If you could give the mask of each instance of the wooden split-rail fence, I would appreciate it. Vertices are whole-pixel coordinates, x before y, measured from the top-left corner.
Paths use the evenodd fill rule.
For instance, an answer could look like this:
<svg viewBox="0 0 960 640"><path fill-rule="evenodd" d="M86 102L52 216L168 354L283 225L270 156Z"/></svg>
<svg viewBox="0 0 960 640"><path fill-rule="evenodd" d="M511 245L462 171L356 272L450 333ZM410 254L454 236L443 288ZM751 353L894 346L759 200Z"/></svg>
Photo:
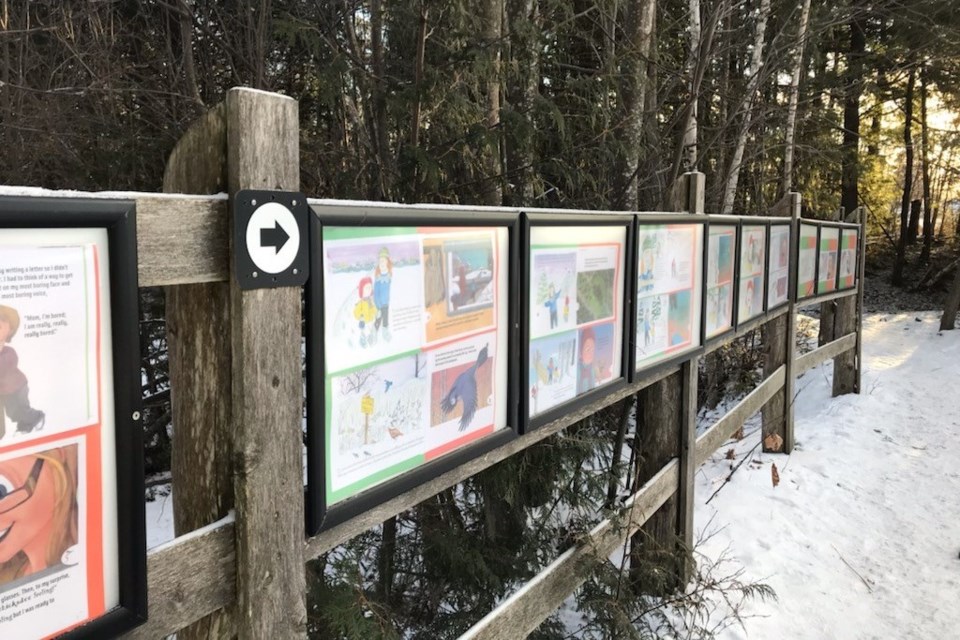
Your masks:
<svg viewBox="0 0 960 640"><path fill-rule="evenodd" d="M833 359L835 394L860 391L863 249L858 242L858 287L803 301L802 305L830 303L834 340L799 356L795 337L797 304L791 303L758 317L684 362L658 369L596 401L312 537L305 537L301 425L304 405L301 365L301 293L294 287L241 292L232 273L229 195L243 189L299 190L298 102L286 96L236 88L185 133L169 158L162 187L169 194L123 193L136 201L139 287L166 286L169 357L174 434L172 474L176 539L148 551L149 620L125 637L157 639L176 632L180 638L306 638L306 563L363 532L630 395L637 394L646 427L641 437L647 480L620 508L472 627L463 638L520 638L530 633L588 578L593 569L641 528L669 532L692 549L694 472L758 411L763 413L763 438L775 433L782 454L792 450L794 381L807 370ZM759 327L765 352L764 380L700 436L696 435L698 359ZM703 212L703 176L693 172L682 177L675 190L676 211ZM801 196L790 192L771 212L791 219L796 233Z"/></svg>

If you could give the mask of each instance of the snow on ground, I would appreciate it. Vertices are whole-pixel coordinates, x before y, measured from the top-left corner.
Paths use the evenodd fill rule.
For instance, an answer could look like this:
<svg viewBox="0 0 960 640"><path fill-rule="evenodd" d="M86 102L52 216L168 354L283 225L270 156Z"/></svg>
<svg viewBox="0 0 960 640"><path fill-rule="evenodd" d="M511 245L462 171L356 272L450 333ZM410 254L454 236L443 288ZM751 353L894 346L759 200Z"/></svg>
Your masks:
<svg viewBox="0 0 960 640"><path fill-rule="evenodd" d="M172 491L169 484L163 484L147 490L146 514L147 548L151 549L174 538L173 501Z"/></svg>
<svg viewBox="0 0 960 640"><path fill-rule="evenodd" d="M829 363L804 375L797 383L795 435L797 444L791 456L748 453L760 438L747 423L745 440L722 448L697 473L695 524L701 537L707 538L697 551L712 559L725 551L744 568L743 581L765 582L776 590L779 601L752 601L744 607L745 629L735 625L723 631L724 640L744 638L954 638L960 623L960 408L956 389L960 380L960 331L938 333L939 314L924 313L874 314L864 318L864 368L862 394L831 398L831 367ZM752 455L708 504L708 500L744 455ZM771 462L779 468L780 484L772 486ZM732 445L738 454L734 462L723 457Z"/></svg>

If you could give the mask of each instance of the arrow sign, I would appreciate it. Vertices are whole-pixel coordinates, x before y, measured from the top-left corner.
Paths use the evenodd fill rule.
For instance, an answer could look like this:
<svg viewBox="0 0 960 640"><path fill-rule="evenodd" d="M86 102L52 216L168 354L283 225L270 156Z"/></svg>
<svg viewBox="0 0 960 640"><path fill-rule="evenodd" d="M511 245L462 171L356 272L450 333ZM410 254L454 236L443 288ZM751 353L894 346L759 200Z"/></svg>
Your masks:
<svg viewBox="0 0 960 640"><path fill-rule="evenodd" d="M273 247L276 255L286 244L290 238L289 234L280 226L279 222L274 221L274 228L264 228L260 230L260 243L261 247Z"/></svg>
<svg viewBox="0 0 960 640"><path fill-rule="evenodd" d="M303 193L256 190L241 190L231 196L231 212L233 220L234 255L234 269L240 289L247 290L278 287L303 286L307 279L309 268L308 214L309 208Z"/></svg>

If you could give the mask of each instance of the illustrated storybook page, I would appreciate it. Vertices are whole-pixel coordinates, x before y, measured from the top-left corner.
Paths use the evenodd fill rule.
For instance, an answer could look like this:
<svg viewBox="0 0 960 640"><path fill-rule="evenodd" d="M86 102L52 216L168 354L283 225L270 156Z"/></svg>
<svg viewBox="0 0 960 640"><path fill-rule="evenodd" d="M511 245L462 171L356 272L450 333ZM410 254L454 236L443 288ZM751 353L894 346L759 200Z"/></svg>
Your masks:
<svg viewBox="0 0 960 640"><path fill-rule="evenodd" d="M322 233L323 269L325 400L324 464L326 505L332 505L507 427L508 300L509 296L508 229L504 227L474 228L378 227L324 227Z"/></svg>
<svg viewBox="0 0 960 640"><path fill-rule="evenodd" d="M700 327L702 295L703 224L644 224L641 216L637 238L637 263L636 334L635 339L636 369L640 370L668 358L673 354L700 345Z"/></svg>
<svg viewBox="0 0 960 640"><path fill-rule="evenodd" d="M801 299L815 295L817 256L817 239L818 229L817 225L801 223L799 227L799 237L797 279L797 298Z"/></svg>
<svg viewBox="0 0 960 640"><path fill-rule="evenodd" d="M737 227L733 225L718 225L710 224L709 229L707 252L707 272L704 320L706 338L711 338L724 333L733 327L734 282L734 271L737 242Z"/></svg>
<svg viewBox="0 0 960 640"><path fill-rule="evenodd" d="M775 224L770 226L770 236L768 278L767 308L771 309L788 301L789 297L790 253L790 225Z"/></svg>
<svg viewBox="0 0 960 640"><path fill-rule="evenodd" d="M846 228L842 230L840 252L839 277L839 289L849 289L854 287L856 283L857 257L858 229Z"/></svg>
<svg viewBox="0 0 960 640"><path fill-rule="evenodd" d="M624 275L627 226L533 226L530 231L529 280L529 349L527 394L530 417L562 404L603 385L622 377Z"/></svg>
<svg viewBox="0 0 960 640"><path fill-rule="evenodd" d="M738 323L742 323L760 315L764 312L764 291L766 252L766 226L744 224L741 228L741 243L738 304Z"/></svg>
<svg viewBox="0 0 960 640"><path fill-rule="evenodd" d="M819 267L817 279L817 294L832 292L836 289L839 252L839 240L840 228L830 227L823 226L820 231L819 254Z"/></svg>
<svg viewBox="0 0 960 640"><path fill-rule="evenodd" d="M0 638L39 638L57 635L100 616L119 605L119 579L115 431L111 331L108 241L106 229L0 229Z"/></svg>

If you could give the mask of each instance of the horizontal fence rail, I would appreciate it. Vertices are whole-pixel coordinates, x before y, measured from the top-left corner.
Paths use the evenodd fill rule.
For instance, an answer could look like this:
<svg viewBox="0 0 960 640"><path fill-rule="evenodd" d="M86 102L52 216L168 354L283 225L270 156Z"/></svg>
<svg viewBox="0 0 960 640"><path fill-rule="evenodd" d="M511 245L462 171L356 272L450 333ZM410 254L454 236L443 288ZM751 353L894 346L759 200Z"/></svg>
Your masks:
<svg viewBox="0 0 960 640"><path fill-rule="evenodd" d="M795 362L795 366L797 375L809 370L852 349L856 346L857 337L856 334L848 334L812 351L798 357Z"/></svg>
<svg viewBox="0 0 960 640"><path fill-rule="evenodd" d="M625 502L624 506L616 516L604 520L595 526L578 545L564 552L533 579L517 591L460 637L464 640L497 640L501 638L525 637L533 631L563 603L589 576L593 568L603 562L647 521L679 487L679 461L674 459Z"/></svg>
<svg viewBox="0 0 960 640"><path fill-rule="evenodd" d="M697 438L695 464L699 467L740 429L748 419L757 413L773 396L776 392L783 388L785 379L785 367L781 366L713 425Z"/></svg>

